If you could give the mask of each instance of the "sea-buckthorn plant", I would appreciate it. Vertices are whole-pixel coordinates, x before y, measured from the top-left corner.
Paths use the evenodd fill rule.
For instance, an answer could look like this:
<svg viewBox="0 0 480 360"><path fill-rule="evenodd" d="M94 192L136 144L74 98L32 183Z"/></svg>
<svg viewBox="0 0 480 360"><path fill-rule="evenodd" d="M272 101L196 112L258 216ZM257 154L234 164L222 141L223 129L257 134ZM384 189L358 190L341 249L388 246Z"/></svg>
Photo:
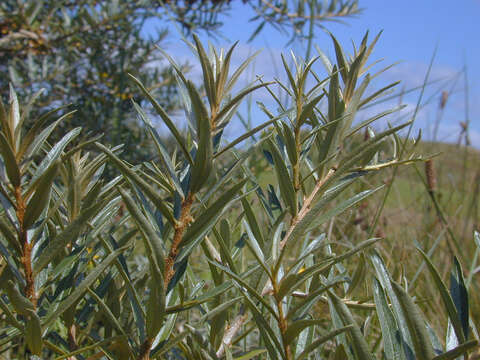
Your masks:
<svg viewBox="0 0 480 360"><path fill-rule="evenodd" d="M260 77L242 89L237 85L254 56L249 57L235 69L230 69L235 45L227 50L205 49L196 36L191 46L202 68L202 87L192 82L171 57L166 54L177 79L185 112L184 123L170 116L141 81L131 75L131 81L145 97L131 103L155 147L151 161L134 165L122 160L122 148L102 145L100 136L81 143L76 141L81 129L72 129L56 144L48 140L57 125L72 114L57 108L35 120L28 131L23 124L35 102L21 106L12 87L8 104L0 106L1 199L0 234L1 271L0 294L0 351L5 358L60 359L238 359L300 360L305 359L344 359L431 360L468 358L467 352L477 346L477 331L469 316L468 292L460 264L455 258L448 287L427 254L420 249L417 254L432 280L448 320L445 341L422 315L422 302L409 293L409 281L401 274L390 274L377 246L384 238L353 238L337 241L333 231L352 207L382 192L382 187L369 188L371 176L381 177L383 169L424 160L414 153L415 145L399 136L399 131L412 125L411 121L382 129L373 123L398 109L387 110L358 123L356 113L389 91L396 83L372 92L367 86L381 71L371 74L370 57L378 36L369 44L367 35L349 56L333 38L336 59L332 62L323 52L309 60L281 57L287 81L265 81ZM259 103L268 120L233 139L224 136L245 97L256 96L260 90L272 95L275 111ZM117 177L107 182L102 175L107 164L119 171ZM157 130L162 122L172 141ZM138 101L147 99L152 106L142 108Z"/></svg>

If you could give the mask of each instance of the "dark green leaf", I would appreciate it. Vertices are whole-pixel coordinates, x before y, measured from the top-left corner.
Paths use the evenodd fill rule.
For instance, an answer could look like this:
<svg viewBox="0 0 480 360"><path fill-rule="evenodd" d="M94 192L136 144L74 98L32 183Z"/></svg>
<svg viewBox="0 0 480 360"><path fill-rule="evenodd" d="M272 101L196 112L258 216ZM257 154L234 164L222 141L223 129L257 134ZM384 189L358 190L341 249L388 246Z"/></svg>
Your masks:
<svg viewBox="0 0 480 360"><path fill-rule="evenodd" d="M463 332L465 339L468 339L469 329L469 304L468 293L466 288L461 266L457 258L455 256L454 261L454 266L451 273L450 280L450 293L456 308L459 317L462 325Z"/></svg>
<svg viewBox="0 0 480 360"><path fill-rule="evenodd" d="M435 267L432 263L427 254L425 254L419 247L417 249L423 257L425 261L436 286L439 292L446 310L449 318L452 324L459 343L465 342L464 329L462 329L462 324L460 320L459 314L451 297L445 285L442 280L440 275ZM468 323L468 315L467 317L467 325ZM467 327L468 330L468 324Z"/></svg>
<svg viewBox="0 0 480 360"><path fill-rule="evenodd" d="M338 335L344 333L344 332L352 330L353 326L354 325L347 325L347 326L340 328L334 330L322 336L321 336L315 340L308 346L306 348L297 358L296 360L302 360L308 358L309 355L316 349L320 346L328 341L333 339L334 338ZM346 353L345 356L342 360L347 359Z"/></svg>
<svg viewBox="0 0 480 360"><path fill-rule="evenodd" d="M411 337L416 357L422 359L431 360L435 357L435 353L423 320L422 316L418 307L402 287L394 282L392 282L392 287L402 308Z"/></svg>
<svg viewBox="0 0 480 360"><path fill-rule="evenodd" d="M35 187L35 192L29 201L25 211L24 223L23 225L25 229L30 228L38 218L44 210L48 204L50 197L51 190L53 182L57 174L59 168L60 162L57 160L49 167L39 179Z"/></svg>
<svg viewBox="0 0 480 360"><path fill-rule="evenodd" d="M293 186L293 181L290 176L286 166L285 161L281 155L277 147L271 139L268 139L267 141L274 160L274 166L276 173L282 197L285 203L289 207L289 211L292 216L295 216L298 210L295 190Z"/></svg>
<svg viewBox="0 0 480 360"><path fill-rule="evenodd" d="M78 286L76 286L72 293L57 306L53 306L52 310L47 314L45 319L42 325L47 328L59 317L83 296L86 291L111 264L121 253L127 249L131 245L126 245L116 250L111 253L98 265L92 270Z"/></svg>
<svg viewBox="0 0 480 360"><path fill-rule="evenodd" d="M476 340L470 340L443 354L434 357L433 360L453 360L457 359L460 355L465 354L474 348L478 347L478 341Z"/></svg>
<svg viewBox="0 0 480 360"><path fill-rule="evenodd" d="M248 179L244 179L236 184L219 197L216 201L199 216L187 230L179 246L182 251L176 261L180 261L191 253L197 244L208 234L211 229L217 222L224 211L232 204L235 199L236 194L240 191Z"/></svg>
<svg viewBox="0 0 480 360"><path fill-rule="evenodd" d="M172 225L176 223L176 221L170 209L167 207L166 202L160 195L158 191L149 184L142 178L131 168L122 160L117 157L113 152L101 144L96 142L96 146L100 148L113 162L117 166L121 172L143 191L143 192L154 204L157 208L162 214Z"/></svg>
<svg viewBox="0 0 480 360"><path fill-rule="evenodd" d="M175 125L166 112L139 80L132 75L128 74L138 86L145 95L149 100L156 111L170 130L180 147L184 155L191 165L193 161L187 148L185 140L183 139Z"/></svg>
<svg viewBox="0 0 480 360"><path fill-rule="evenodd" d="M63 250L64 250L66 245L75 241L90 219L94 217L104 206L104 202L99 202L93 206L82 211L67 227L48 243L48 244L41 252L34 264L34 274L38 274L42 270Z"/></svg>
<svg viewBox="0 0 480 360"><path fill-rule="evenodd" d="M191 81L187 81L187 88L192 105L193 113L195 117L197 134L198 145L192 170L191 177L191 192L195 193L199 191L209 178L213 164L212 130L210 120L206 109L201 99L199 94L194 85Z"/></svg>
<svg viewBox="0 0 480 360"><path fill-rule="evenodd" d="M328 293L331 300L337 312L345 325L353 325L349 332L351 336L351 343L357 360L373 360L373 357L368 348L368 345L360 329L354 320L352 314L344 303L335 295L330 291Z"/></svg>
<svg viewBox="0 0 480 360"><path fill-rule="evenodd" d="M373 289L373 293L376 306L376 310L379 320L382 332L383 345L386 356L389 359L404 359L401 345L398 334L399 330L392 312L388 305L386 296L380 282L374 277Z"/></svg>
<svg viewBox="0 0 480 360"><path fill-rule="evenodd" d="M4 133L0 131L0 152L2 156L3 160L5 164L7 174L10 181L14 187L19 187L21 180L20 170L17 164L16 158L12 148L5 137Z"/></svg>

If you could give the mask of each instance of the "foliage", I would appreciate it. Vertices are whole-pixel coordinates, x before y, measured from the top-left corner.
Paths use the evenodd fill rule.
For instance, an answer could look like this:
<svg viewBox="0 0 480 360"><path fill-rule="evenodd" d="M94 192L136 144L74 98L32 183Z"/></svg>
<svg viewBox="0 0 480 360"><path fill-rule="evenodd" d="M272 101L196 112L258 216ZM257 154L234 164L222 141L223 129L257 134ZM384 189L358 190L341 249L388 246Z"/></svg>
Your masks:
<svg viewBox="0 0 480 360"><path fill-rule="evenodd" d="M163 47L168 36L166 28L168 23L177 22L186 30L201 29L208 31L218 31L221 26L220 16L227 13L230 7L230 1L173 1L145 0L126 1L104 0L83 0L79 1L61 0L5 0L0 3L0 70L5 76L0 77L0 95L8 100L9 83L13 83L21 98L30 99L41 88L46 89L39 96L33 118L45 111L60 105L73 105L78 115L59 125L52 138L57 140L69 129L82 125L95 135L103 134L105 142L109 144L124 143L126 151L125 157L130 161L148 160L150 139L133 119L129 100L139 97L139 89L130 82L127 73L133 73L157 99L168 112L178 107L177 90L171 68L159 66L160 52L158 46ZM279 8L267 2L256 5L252 1L244 5L254 7L262 27L266 21L282 28L293 22L304 19L306 12L300 9L309 6L310 1L287 1ZM340 3L334 0L325 9L319 5L312 8L312 21L318 22L331 18L342 17L356 12L356 2ZM165 27L162 31L150 31L149 38L142 33L147 22ZM297 33L301 27L299 23L294 23ZM26 127L33 125L27 121Z"/></svg>
<svg viewBox="0 0 480 360"><path fill-rule="evenodd" d="M384 112L362 122L354 122L357 111L385 93L388 87L371 95L366 93L371 77L368 61L378 37L369 44L367 35L349 56L332 36L337 60L334 64L322 53L307 62L294 56L291 68L283 58L288 83L256 81L239 91L234 85L252 57L234 70L229 69L234 46L226 51L206 51L196 36L192 45L202 69L204 95L171 58L189 127L182 132L141 80L130 74L131 80L149 101L175 139L175 149L167 148L141 105L132 103L157 149L155 160L132 166L122 158L121 148L102 145L93 138L85 143L77 142L81 129L72 129L51 147L49 137L66 116L50 122L55 111L41 116L27 132L22 131L33 104L20 107L15 91L11 88L9 106L0 108L0 149L2 160L0 243L2 262L0 306L2 310L0 348L9 358L32 354L32 358L185 359L406 359L456 359L477 346L476 325L470 320L468 286L459 261L455 258L448 288L429 256L419 250L435 286L434 296L439 298L448 317L446 341L441 341L422 313L420 300L409 295L409 280L401 274L391 274L375 245L383 239L366 237L337 241L330 230L354 206L382 191L383 186L369 187L370 179L384 169L425 160L414 153L415 144L401 139L398 131L411 125L411 121L375 133L370 123L394 111ZM266 89L277 103L278 110L275 114L260 103L269 120L231 141L222 136L242 100L260 89ZM262 186L249 156L261 151L275 176L267 186ZM106 183L102 175L107 160L117 167L121 175ZM244 149L236 146L260 132L260 139ZM101 154L93 155L85 150L93 141ZM327 72L323 79L317 70L321 59ZM285 103L273 90L278 86L287 96Z"/></svg>

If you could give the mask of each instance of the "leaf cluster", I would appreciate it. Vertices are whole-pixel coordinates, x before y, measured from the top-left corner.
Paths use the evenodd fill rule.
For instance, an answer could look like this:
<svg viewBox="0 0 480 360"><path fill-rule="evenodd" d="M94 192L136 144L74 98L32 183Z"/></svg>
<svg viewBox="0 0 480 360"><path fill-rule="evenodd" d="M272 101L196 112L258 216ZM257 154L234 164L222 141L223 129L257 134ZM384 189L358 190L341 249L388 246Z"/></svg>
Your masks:
<svg viewBox="0 0 480 360"><path fill-rule="evenodd" d="M419 300L409 294L408 279L390 274L377 246L381 238L362 238L338 243L330 230L354 206L382 192L382 186L370 188L368 179L384 169L424 160L415 154L410 142L401 141L398 134L409 122L374 133L371 123L396 110L380 113L360 123L353 122L356 114L364 106L385 93L394 84L367 95L370 78L368 60L378 36L369 44L367 34L349 57L333 36L336 58L334 65L322 52L308 62L292 55L293 67L282 57L287 83L256 81L241 88L237 81L254 56L249 57L235 69L230 69L234 45L226 51L204 46L196 36L191 46L202 68L203 93L167 54L178 82L188 127L183 131L139 77L128 75L168 129L176 143L169 149L142 104L132 104L156 149L155 160L133 165L123 158L121 146L110 148L93 137L82 143L79 128L70 129L59 141L51 142L51 135L70 113L51 121L60 109L55 109L32 121L32 128L24 130L33 102L21 107L12 86L8 105L0 104L0 202L0 251L2 268L0 275L0 351L11 357L28 354L42 358L175 359L321 359L456 359L477 346L476 329L469 316L469 294L460 263L455 259L448 288L428 255L420 251L448 317L446 341L441 341L422 314ZM275 113L259 104L269 120L231 140L223 136L242 100L261 88L268 90L277 106ZM261 153L273 176L266 186L252 169L251 155ZM107 162L116 167L121 175L107 181L103 175ZM243 148L237 145L261 132L259 139ZM325 64L325 77L321 77L315 66L320 59ZM276 86L287 94L288 101L281 101L274 90ZM94 144L98 152L87 152L87 146Z"/></svg>

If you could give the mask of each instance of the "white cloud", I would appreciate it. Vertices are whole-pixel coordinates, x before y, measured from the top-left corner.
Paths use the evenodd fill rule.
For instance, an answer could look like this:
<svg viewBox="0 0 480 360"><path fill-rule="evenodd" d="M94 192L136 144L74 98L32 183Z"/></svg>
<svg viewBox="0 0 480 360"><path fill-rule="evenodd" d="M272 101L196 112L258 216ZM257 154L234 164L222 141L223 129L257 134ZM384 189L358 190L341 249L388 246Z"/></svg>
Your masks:
<svg viewBox="0 0 480 360"><path fill-rule="evenodd" d="M433 81L440 80L427 87L422 102L425 106L418 112L414 128L415 133L421 128L424 134L424 139L431 139L432 130L436 117L441 90L452 90L452 84L460 70L441 65L433 65L429 78ZM263 49L239 80L234 92L252 82L257 76L263 76L263 81L270 81L277 77L283 82L287 81L280 54L284 53L287 61L291 61L290 54L284 49L276 48L272 49ZM415 62L404 62L393 67L374 80L368 94L394 81L401 80L402 82L397 88L397 93L403 88L404 92L422 85L428 68L428 64ZM464 113L465 109L462 79L454 87L455 92L450 95L438 132L439 141L456 142L460 131L460 121L464 121ZM200 64L186 44L180 41L172 44L166 49L175 61L180 64L189 63L192 67L187 76L200 85L202 74ZM387 120L394 124L407 120L413 115L420 92L419 90L403 95L402 103L408 106L402 110L377 122L378 129L385 129ZM266 116L257 108L255 101L262 101L272 112L276 113L276 104L265 89L255 92L251 115L253 125L257 125L267 120ZM476 93L470 101L470 110L471 130L470 135L473 146L480 147L480 124L476 119L480 114L480 96ZM235 49L231 62L230 75L248 57L258 50L258 47L240 43ZM398 106L399 102L398 97L384 103L379 104L360 112L357 117L357 121L361 121L388 109ZM245 128L236 117L226 130L226 134L230 138L236 137ZM320 61L313 67L320 77L326 74ZM216 49L223 47L228 49L232 44L215 44ZM243 116L247 118L247 107L243 105L240 109ZM374 67L379 69L386 64L379 64ZM166 60L161 60L159 64L166 65ZM175 118L182 119L183 113ZM309 85L313 84L312 80Z"/></svg>

